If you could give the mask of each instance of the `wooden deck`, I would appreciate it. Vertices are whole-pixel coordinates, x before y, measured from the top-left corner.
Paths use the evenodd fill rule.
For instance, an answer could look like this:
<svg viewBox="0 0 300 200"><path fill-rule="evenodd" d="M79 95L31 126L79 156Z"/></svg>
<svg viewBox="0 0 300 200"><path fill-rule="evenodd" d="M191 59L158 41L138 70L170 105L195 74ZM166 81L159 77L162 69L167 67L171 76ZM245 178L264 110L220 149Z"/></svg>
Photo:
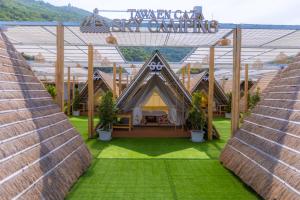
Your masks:
<svg viewBox="0 0 300 200"><path fill-rule="evenodd" d="M128 137L153 138L185 138L190 137L190 133L187 131L180 129L182 128L168 127L134 127L131 131L125 130L114 130L112 134L113 137L117 138Z"/></svg>

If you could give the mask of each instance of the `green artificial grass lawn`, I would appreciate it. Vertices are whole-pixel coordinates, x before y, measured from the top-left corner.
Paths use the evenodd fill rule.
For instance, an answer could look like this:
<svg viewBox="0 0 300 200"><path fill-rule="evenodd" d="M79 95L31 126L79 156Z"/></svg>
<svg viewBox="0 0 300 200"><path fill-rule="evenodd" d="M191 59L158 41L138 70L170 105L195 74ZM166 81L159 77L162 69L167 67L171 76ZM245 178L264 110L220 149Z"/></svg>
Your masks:
<svg viewBox="0 0 300 200"><path fill-rule="evenodd" d="M88 170L73 187L67 198L71 199L90 200L88 199L107 200L125 199L132 200L200 200L210 200L224 199L237 200L260 199L257 195L247 187L236 177L222 166L218 160L221 151L229 137L230 133L230 121L225 119L220 118L214 119L214 124L221 133L221 139L200 144L193 143L188 139L164 138L134 138L114 139L110 142L102 142L95 139L91 140L87 139L87 120L85 117L75 118L70 118L72 123L82 135L93 156L93 161L91 166Z"/></svg>

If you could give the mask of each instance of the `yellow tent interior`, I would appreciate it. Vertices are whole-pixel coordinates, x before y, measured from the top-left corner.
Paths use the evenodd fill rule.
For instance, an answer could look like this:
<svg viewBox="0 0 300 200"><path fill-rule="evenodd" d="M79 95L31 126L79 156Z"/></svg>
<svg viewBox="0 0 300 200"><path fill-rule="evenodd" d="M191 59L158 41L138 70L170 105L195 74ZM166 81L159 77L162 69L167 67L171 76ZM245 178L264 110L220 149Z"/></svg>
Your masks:
<svg viewBox="0 0 300 200"><path fill-rule="evenodd" d="M154 90L152 93L152 94L145 104L143 106L143 110L152 111L158 110L163 111L167 113L168 111L168 107L161 97L158 92Z"/></svg>

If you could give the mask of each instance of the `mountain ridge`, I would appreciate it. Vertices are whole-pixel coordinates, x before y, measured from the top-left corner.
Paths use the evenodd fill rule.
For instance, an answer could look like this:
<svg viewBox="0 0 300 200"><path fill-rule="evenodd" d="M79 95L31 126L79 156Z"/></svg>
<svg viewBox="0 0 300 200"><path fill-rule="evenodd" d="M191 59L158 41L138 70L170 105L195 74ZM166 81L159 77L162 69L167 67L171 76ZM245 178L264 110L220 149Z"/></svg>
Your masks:
<svg viewBox="0 0 300 200"><path fill-rule="evenodd" d="M0 0L0 21L64 21L68 22L75 21L82 21L83 19L91 14L91 12L75 7L71 6L71 3L67 6L55 6L49 3L39 0L38 1L34 0Z"/></svg>

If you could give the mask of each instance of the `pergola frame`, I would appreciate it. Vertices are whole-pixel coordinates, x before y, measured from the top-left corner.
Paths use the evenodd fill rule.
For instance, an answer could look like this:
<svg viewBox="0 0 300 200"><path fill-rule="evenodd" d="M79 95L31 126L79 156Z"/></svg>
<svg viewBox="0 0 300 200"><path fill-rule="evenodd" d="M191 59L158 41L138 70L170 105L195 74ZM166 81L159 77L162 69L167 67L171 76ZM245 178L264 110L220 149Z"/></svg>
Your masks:
<svg viewBox="0 0 300 200"><path fill-rule="evenodd" d="M89 34L85 37L79 30L80 23L65 22L60 24L65 27L65 59L66 63L87 62L86 58L87 52L87 45L92 43L95 49L99 48L101 55L107 56L112 63L115 62L118 64L130 63L124 58L120 51L119 47L142 47L146 46L159 47L189 47L193 50L178 63L186 63L201 62L203 57L209 54L208 49L217 41L222 38L233 38L232 32L238 25L243 31L243 38L248 41L243 41L242 52L242 63L253 63L256 59L260 58L263 62L271 60L278 54L280 50L285 50L289 56L299 50L300 44L297 44L297 40L300 36L300 26L292 25L279 25L233 24L219 24L219 33L215 34L176 33L150 33L145 30L140 33L123 32L119 33L110 33L118 39L118 45L107 44L103 39L106 35L100 37ZM14 33L8 35L13 44L19 49L24 48L22 50L35 53L41 51L47 53L49 60L56 61L55 43L51 42L50 36L57 37L54 28L60 23L54 22L4 22L0 22L0 27L4 27L9 33L11 28L17 27L21 30L25 38L26 33L32 32L36 34L45 36L49 40L41 41L34 40L30 42L28 38L23 40L21 36ZM232 45L224 47L216 46L215 50L216 56L215 61L216 65L223 64L232 64L231 58L232 50ZM101 49L109 48L102 52ZM291 45L292 41L296 44ZM114 50L109 52L108 49ZM257 42L252 41L257 40Z"/></svg>
<svg viewBox="0 0 300 200"><path fill-rule="evenodd" d="M202 45L197 35L190 33L185 33L186 35L195 36L198 42L186 44L179 40L174 43L175 39L181 36L180 33L153 33L158 41L160 34L163 40L159 44L141 43L136 38L136 33L112 33L118 40L122 35L130 38L130 44L118 41L118 45L113 45L105 43L95 44L82 38L76 31L80 24L76 23L38 22L0 22L0 26L4 31L12 27L38 27L57 39L55 43L47 41L43 42L29 42L19 41L13 37L15 35L16 38L20 37L17 33L8 34L10 41L20 49L24 45L28 51L33 50L37 47L44 52L48 52L49 58L53 58L56 63L56 71L55 76L57 91L57 101L63 112L64 99L63 101L64 66L68 63L88 62L88 82L93 83L94 51L102 48L108 51L101 53L110 57L109 59L113 64L114 96L116 96L116 69L118 65L128 64L121 53L119 47L124 46L138 47L143 46L166 47L189 47L193 49L179 64L187 65L190 72L191 63L197 62L201 62L204 56L209 56L209 78L210 76L209 89L208 120L208 135L210 140L212 137L212 112L214 71L216 64L233 64L232 121L232 134L238 129L239 123L239 105L240 98L239 94L240 88L239 88L241 65L246 64L245 76L248 80L248 64L252 64L255 59L263 58L263 62L272 59L280 50L286 50L295 55L300 49L300 43L294 39L300 37L300 26L296 25L271 25L235 24L220 24L219 28L221 31L218 36ZM93 91L90 85L89 90L89 113L89 138L93 137ZM243 37L242 33L245 29L245 34L251 34L256 32L262 34L264 30L271 35L266 41L265 37L259 38L252 37L248 38ZM221 39L232 37L232 45L224 47L218 46L218 41ZM83 55L74 60L68 55L72 55L72 52L65 53L70 50L78 51L73 55L78 55L78 52ZM78 42L72 42L67 39L71 37ZM70 80L70 70L68 70L68 83ZM244 52L247 52L247 58L242 57ZM140 34L151 35L152 33L143 33ZM66 37L65 33L72 34ZM136 41L132 42L133 37ZM120 72L119 77L123 76ZM112 49L111 53L108 49ZM242 43L245 39L245 44ZM187 85L189 88L189 81Z"/></svg>

